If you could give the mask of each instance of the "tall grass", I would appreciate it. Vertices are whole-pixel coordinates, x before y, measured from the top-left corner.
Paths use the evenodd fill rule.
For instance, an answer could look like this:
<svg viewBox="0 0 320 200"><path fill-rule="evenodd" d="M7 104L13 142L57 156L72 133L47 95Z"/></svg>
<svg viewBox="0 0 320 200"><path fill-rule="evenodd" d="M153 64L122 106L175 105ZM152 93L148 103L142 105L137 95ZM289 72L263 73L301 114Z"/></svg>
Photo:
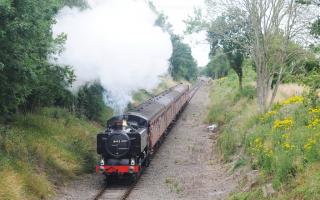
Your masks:
<svg viewBox="0 0 320 200"><path fill-rule="evenodd" d="M0 125L0 176L5 178L0 178L0 199L46 199L53 195L55 191L55 184L60 184L79 174L93 171L96 160L95 145L95 135L102 128L97 125L91 123L87 121L76 118L68 112L62 109L52 108L45 108L35 114L17 115L11 124Z"/></svg>
<svg viewBox="0 0 320 200"><path fill-rule="evenodd" d="M220 134L218 140L218 146L222 156L227 162L238 150L239 152L244 144L244 139L248 126L251 126L253 117L257 114L257 107L255 99L255 90L253 86L253 78L252 71L246 70L245 75L243 91L239 91L237 76L232 73L227 77L215 80L210 93L211 102L209 106L209 112L206 121L209 123L217 123L220 127Z"/></svg>
<svg viewBox="0 0 320 200"><path fill-rule="evenodd" d="M244 90L240 93L237 87L237 81L235 76L231 73L228 77L215 81L210 94L212 102L210 106L207 121L212 122L219 123L221 128L218 140L218 147L225 161L227 162L240 157L242 163L246 160L247 164L253 169L259 169L261 178L260 184L250 191L236 194L231 197L233 199L259 199L263 198L262 191L262 185L272 182L273 187L277 192L277 194L268 198L275 199L315 199L319 198L320 190L320 173L314 169L320 164L320 105L314 107L309 104L309 100L301 96L293 96L281 101L273 106L272 110L263 114L258 113L252 81L249 76L244 82L245 84Z"/></svg>

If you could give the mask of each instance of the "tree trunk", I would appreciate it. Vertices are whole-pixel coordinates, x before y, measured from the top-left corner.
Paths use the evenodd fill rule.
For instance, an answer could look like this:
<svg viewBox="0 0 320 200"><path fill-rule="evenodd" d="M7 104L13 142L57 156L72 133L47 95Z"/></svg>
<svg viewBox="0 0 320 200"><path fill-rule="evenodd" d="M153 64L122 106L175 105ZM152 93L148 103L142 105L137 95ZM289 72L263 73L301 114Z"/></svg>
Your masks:
<svg viewBox="0 0 320 200"><path fill-rule="evenodd" d="M281 80L283 72L283 67L281 67L278 77L277 81L273 90L271 100L270 98L269 109L270 109L273 103L277 93L279 85L280 85Z"/></svg>
<svg viewBox="0 0 320 200"><path fill-rule="evenodd" d="M263 113L266 111L267 98L269 91L269 77L267 71L266 63L261 55L257 54L256 58L255 56L255 61L257 69L257 98L259 109L260 112Z"/></svg>
<svg viewBox="0 0 320 200"><path fill-rule="evenodd" d="M243 87L243 74L242 69L238 72L240 73L237 73L239 81L239 90L242 91Z"/></svg>

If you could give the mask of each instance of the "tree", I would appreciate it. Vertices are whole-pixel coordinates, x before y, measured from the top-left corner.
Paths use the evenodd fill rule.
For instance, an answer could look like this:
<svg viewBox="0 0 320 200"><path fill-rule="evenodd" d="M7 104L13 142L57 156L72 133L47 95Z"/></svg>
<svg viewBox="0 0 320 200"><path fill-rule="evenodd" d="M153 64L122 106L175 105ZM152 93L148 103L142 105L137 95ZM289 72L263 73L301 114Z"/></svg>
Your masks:
<svg viewBox="0 0 320 200"><path fill-rule="evenodd" d="M112 116L112 111L106 104L104 100L104 93L106 93L106 91L101 85L99 82L96 81L92 83L88 83L83 86L78 90L77 97L76 110L77 114L87 117L89 120L93 120L105 125L106 121Z"/></svg>
<svg viewBox="0 0 320 200"><path fill-rule="evenodd" d="M314 37L319 38L320 38L320 18L319 18L313 23L312 23L310 32Z"/></svg>
<svg viewBox="0 0 320 200"><path fill-rule="evenodd" d="M168 33L170 35L172 47L172 52L171 56L169 60L170 65L169 69L169 73L174 80L179 80L184 79L190 81L192 81L196 79L198 75L197 63L196 62L192 55L191 49L189 45L183 42L183 38L175 33L172 29L172 25L168 21L168 17L163 13L159 12L151 1L149 1L149 7L158 17L155 22L155 26L160 27L163 31Z"/></svg>
<svg viewBox="0 0 320 200"><path fill-rule="evenodd" d="M299 18L298 14L299 6L294 0L267 0L269 1L261 0L244 0L242 1L245 11L249 14L251 26L253 31L253 42L250 49L251 55L255 63L257 74L257 90L258 104L261 112L265 111L271 106L273 102L286 67L286 62L290 55L288 51L289 44L293 37L298 32L300 27L296 26ZM272 92L271 99L268 103L269 94L271 90L272 82L275 76L277 77Z"/></svg>
<svg viewBox="0 0 320 200"><path fill-rule="evenodd" d="M244 59L246 55L246 52L243 46L250 42L250 28L247 16L244 12L239 9L232 7L225 12L221 15L214 19L210 19L205 21L201 21L202 19L200 10L195 10L195 18L188 17L190 18L186 21L187 25L187 33L191 34L190 33L202 31L207 31L207 39L210 45L210 55L214 55L216 53L216 49L222 48L224 53L227 57L230 66L236 73L238 77L239 81L239 88L242 89L242 83L243 75L242 64Z"/></svg>
<svg viewBox="0 0 320 200"><path fill-rule="evenodd" d="M313 35L316 39L320 38L320 15L318 11L318 14L317 19L316 19L311 23L310 30L311 35ZM304 5L310 5L308 6L313 5L319 7L320 7L320 1L318 0L299 0L296 2Z"/></svg>
<svg viewBox="0 0 320 200"><path fill-rule="evenodd" d="M47 66L43 66L41 70L41 74L38 78L36 84L31 88L31 92L26 99L26 103L19 107L26 111L29 110L33 110L40 107L45 106L58 106L68 108L70 111L72 108L74 99L73 95L69 89L72 83L75 79L75 76L71 67L65 66L67 67L63 67L56 65L49 65Z"/></svg>
<svg viewBox="0 0 320 200"><path fill-rule="evenodd" d="M210 25L209 29L207 30L208 34L208 39L211 45L211 54L215 53L215 49L221 46L228 59L230 66L236 73L238 77L239 81L239 87L242 91L242 83L243 75L242 64L244 59L246 55L245 48L244 50L243 45L250 42L250 29L249 25L248 20L245 13L240 10L236 8L230 8L227 12L216 18Z"/></svg>
<svg viewBox="0 0 320 200"><path fill-rule="evenodd" d="M213 79L217 79L223 77L227 75L230 69L230 65L227 58L222 49L218 49L214 52L216 53L210 57L210 61L207 65L203 70L202 74L212 78Z"/></svg>
<svg viewBox="0 0 320 200"><path fill-rule="evenodd" d="M68 76L72 74L72 70L63 66L56 66L48 61L48 57L53 54L60 51L65 38L63 34L53 39L52 30L52 26L55 22L55 16L61 7L65 5L72 5L78 3L79 6L83 0L53 0L47 1L25 0L14 1L10 0L0 0L0 77L1 81L0 90L0 113L4 116L17 111L21 107L25 108L29 105L34 105L35 102L43 102L44 98L47 98L46 102L54 102L54 99L48 100L48 96L39 95L35 94L40 91L51 91L51 97L55 98L60 91L47 89L55 84L58 88L62 89L61 85L68 87L74 79ZM56 77L55 81L48 78ZM46 84L47 79L50 83ZM66 73L61 73L63 71Z"/></svg>
<svg viewBox="0 0 320 200"><path fill-rule="evenodd" d="M197 64L193 57L192 56L191 52L191 48L186 44L182 42L182 38L177 35L171 35L171 40L173 49L172 50L172 54L169 60L170 64L170 66L169 71L174 80L179 80L184 79L190 81L194 81L197 77Z"/></svg>

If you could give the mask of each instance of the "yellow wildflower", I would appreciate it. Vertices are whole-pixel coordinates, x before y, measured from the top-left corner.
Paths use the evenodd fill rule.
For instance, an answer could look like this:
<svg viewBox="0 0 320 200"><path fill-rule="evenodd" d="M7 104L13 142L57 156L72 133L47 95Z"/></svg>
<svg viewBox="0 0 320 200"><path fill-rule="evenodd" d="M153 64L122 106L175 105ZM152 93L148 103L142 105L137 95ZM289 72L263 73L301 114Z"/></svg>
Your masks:
<svg viewBox="0 0 320 200"><path fill-rule="evenodd" d="M286 150L293 149L295 146L294 145L287 142L284 142L282 145L284 149L288 149Z"/></svg>
<svg viewBox="0 0 320 200"><path fill-rule="evenodd" d="M302 96L293 96L289 98L282 102L283 105L294 104L302 103L304 99Z"/></svg>
<svg viewBox="0 0 320 200"><path fill-rule="evenodd" d="M263 148L262 139L258 137L258 139L257 137L254 141L254 146L256 149L260 149Z"/></svg>
<svg viewBox="0 0 320 200"><path fill-rule="evenodd" d="M260 116L260 121L262 121L262 122L276 114L277 114L277 111L273 110L271 111L270 111L266 113L261 117Z"/></svg>
<svg viewBox="0 0 320 200"><path fill-rule="evenodd" d="M306 150L310 150L316 143L316 140L314 139L308 139L308 142L304 145L304 149Z"/></svg>
<svg viewBox="0 0 320 200"><path fill-rule="evenodd" d="M320 113L320 108L310 108L308 113L311 114Z"/></svg>
<svg viewBox="0 0 320 200"><path fill-rule="evenodd" d="M267 157L271 157L273 154L273 150L270 148L265 148L264 150L265 154Z"/></svg>
<svg viewBox="0 0 320 200"><path fill-rule="evenodd" d="M273 128L277 129L282 128L288 129L289 128L293 126L293 119L289 117L287 118L286 118L283 120L276 120L274 123Z"/></svg>
<svg viewBox="0 0 320 200"><path fill-rule="evenodd" d="M288 139L289 138L289 134L287 133L283 134L281 137L284 139Z"/></svg>
<svg viewBox="0 0 320 200"><path fill-rule="evenodd" d="M309 128L314 128L320 124L320 119L319 118L315 118L311 121L310 122L307 126Z"/></svg>
<svg viewBox="0 0 320 200"><path fill-rule="evenodd" d="M266 119L272 116L277 114L278 113L274 110L268 112L263 115L262 119Z"/></svg>

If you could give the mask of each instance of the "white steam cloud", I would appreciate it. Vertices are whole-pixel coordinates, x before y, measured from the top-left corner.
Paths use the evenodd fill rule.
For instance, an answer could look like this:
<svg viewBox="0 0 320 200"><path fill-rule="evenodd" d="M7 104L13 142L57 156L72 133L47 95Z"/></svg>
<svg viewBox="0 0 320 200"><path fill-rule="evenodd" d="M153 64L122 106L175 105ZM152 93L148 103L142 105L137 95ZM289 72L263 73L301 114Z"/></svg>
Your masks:
<svg viewBox="0 0 320 200"><path fill-rule="evenodd" d="M131 92L141 88L150 89L158 83L158 76L167 72L168 66L168 60L172 52L172 48L169 35L163 32L160 28L153 26L157 16L152 13L145 1L121 0L93 0L88 2L91 8L81 11L77 9L63 8L57 17L57 23L53 28L55 36L63 32L68 36L65 46L65 50L59 57L57 62L61 64L65 64L73 66L77 77L74 87L77 88L84 83L99 79L105 89L109 90L113 100L121 111L131 99Z"/></svg>

